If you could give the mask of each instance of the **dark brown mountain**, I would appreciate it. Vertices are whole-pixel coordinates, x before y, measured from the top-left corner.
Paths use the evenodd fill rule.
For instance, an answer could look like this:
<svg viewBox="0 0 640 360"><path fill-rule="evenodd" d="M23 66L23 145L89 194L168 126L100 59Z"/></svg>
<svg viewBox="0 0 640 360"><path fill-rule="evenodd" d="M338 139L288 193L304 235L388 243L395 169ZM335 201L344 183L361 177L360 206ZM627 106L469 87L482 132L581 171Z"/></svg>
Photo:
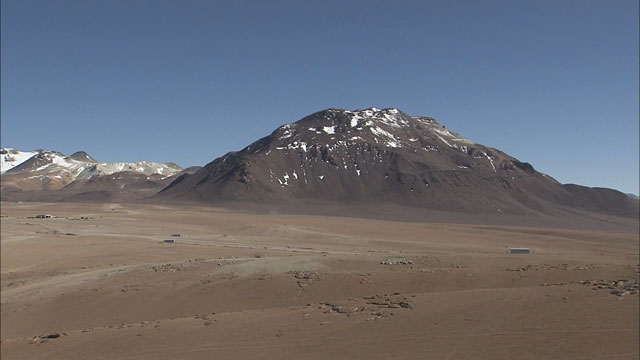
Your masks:
<svg viewBox="0 0 640 360"><path fill-rule="evenodd" d="M96 163L98 162L86 153L87 152L81 151L77 151L68 157L77 161L88 163Z"/></svg>
<svg viewBox="0 0 640 360"><path fill-rule="evenodd" d="M408 115L396 109L371 109L356 111L329 109L315 113L296 122L279 127L271 134L236 152L231 152L211 162L193 174L183 174L154 197L161 200L182 200L214 203L243 201L275 204L308 203L389 204L449 211L527 214L582 210L625 216L638 216L638 202L615 190L560 184L552 178L535 170L533 166L493 148L475 143L448 130L432 118Z"/></svg>

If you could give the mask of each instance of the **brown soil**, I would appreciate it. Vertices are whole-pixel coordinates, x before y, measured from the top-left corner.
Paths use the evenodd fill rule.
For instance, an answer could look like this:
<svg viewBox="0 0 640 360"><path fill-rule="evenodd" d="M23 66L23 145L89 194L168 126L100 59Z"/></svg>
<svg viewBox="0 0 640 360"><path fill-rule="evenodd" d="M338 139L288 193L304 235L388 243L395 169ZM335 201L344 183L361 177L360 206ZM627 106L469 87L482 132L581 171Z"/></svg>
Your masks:
<svg viewBox="0 0 640 360"><path fill-rule="evenodd" d="M572 228L516 226L517 222L444 221L446 216L419 222L309 215L263 214L209 207L145 204L2 203L1 234L1 359L358 359L574 359L597 358L637 359L639 354L638 231L631 226L594 229L572 224ZM532 255L507 255L506 247L530 247ZM30 219L37 214L56 214L54 219ZM163 244L164 239L177 239L177 244Z"/></svg>

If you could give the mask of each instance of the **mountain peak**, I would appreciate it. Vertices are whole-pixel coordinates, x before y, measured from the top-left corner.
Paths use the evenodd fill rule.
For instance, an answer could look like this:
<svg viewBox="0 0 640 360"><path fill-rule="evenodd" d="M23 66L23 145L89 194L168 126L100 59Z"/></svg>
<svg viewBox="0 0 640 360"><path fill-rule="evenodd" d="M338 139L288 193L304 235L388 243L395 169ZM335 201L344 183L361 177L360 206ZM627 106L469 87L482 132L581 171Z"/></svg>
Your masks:
<svg viewBox="0 0 640 360"><path fill-rule="evenodd" d="M84 151L77 151L68 157L77 161L91 163L97 163L97 161L90 156Z"/></svg>
<svg viewBox="0 0 640 360"><path fill-rule="evenodd" d="M447 147L466 149L473 142L449 131L430 117L411 116L396 108L349 110L330 108L312 114L296 122L280 126L270 136L270 143L276 143L278 148L308 147L308 144L346 142L370 143L389 148L415 148L416 145L436 142ZM264 145L264 139L258 143L254 143L250 147L255 149L257 145Z"/></svg>
<svg viewBox="0 0 640 360"><path fill-rule="evenodd" d="M340 202L372 204L389 202L410 206L470 212L517 213L555 211L558 207L567 206L627 215L637 213L637 203L630 203L625 195L567 187L538 172L530 165L493 148L478 144L447 129L430 117L409 115L395 108L380 109L369 108L360 110L326 109L279 127L269 135L236 152L232 152L214 160L193 174L181 176L159 193L157 197L212 202L236 201L291 202L301 201ZM601 195L608 200L600 203L592 200Z"/></svg>

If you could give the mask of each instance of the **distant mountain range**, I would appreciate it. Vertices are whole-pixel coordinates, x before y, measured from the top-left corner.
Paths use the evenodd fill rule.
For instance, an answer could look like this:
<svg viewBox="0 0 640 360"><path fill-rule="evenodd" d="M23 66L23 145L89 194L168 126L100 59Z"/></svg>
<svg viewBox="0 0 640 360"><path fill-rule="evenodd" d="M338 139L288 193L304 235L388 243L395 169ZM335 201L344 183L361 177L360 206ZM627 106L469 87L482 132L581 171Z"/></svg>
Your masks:
<svg viewBox="0 0 640 360"><path fill-rule="evenodd" d="M632 217L638 215L638 200L616 190L561 184L548 175L536 171L534 167L496 149L476 143L447 129L432 118L409 115L397 109L370 109L354 110L328 109L310 115L294 123L283 125L267 136L236 152L230 152L202 167L183 169L174 164L162 164L150 162L124 163L99 163L82 151L68 156L45 150L22 152L11 149L2 149L2 200L97 201L146 198L156 201L170 201L212 203L238 202L258 204L319 204L323 203L377 206L388 204L417 208L473 213L502 213L519 214L571 212L576 210Z"/></svg>
<svg viewBox="0 0 640 360"><path fill-rule="evenodd" d="M58 152L45 150L21 151L9 148L1 148L0 153L1 187L3 200L19 199L45 201L74 200L130 200L152 195L172 181L177 176L186 171L174 163L159 163L144 161L130 163L124 162L105 163L97 161L81 150L69 156Z"/></svg>

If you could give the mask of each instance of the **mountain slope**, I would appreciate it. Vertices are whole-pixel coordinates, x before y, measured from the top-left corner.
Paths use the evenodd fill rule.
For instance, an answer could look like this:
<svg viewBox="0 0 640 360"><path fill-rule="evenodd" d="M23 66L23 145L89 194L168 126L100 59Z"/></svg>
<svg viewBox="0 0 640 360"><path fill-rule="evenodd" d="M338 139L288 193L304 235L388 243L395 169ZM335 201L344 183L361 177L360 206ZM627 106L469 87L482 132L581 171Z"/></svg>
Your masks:
<svg viewBox="0 0 640 360"><path fill-rule="evenodd" d="M576 208L622 215L637 215L638 205L623 194L613 191L561 185L550 177L536 171L530 164L522 162L496 149L475 143L447 129L432 118L406 115L398 109L370 109L355 111L329 109L315 113L294 123L281 126L272 133L237 152L231 152L211 162L192 175L181 175L155 198L206 202L251 201L278 203L300 202L393 203L408 206L443 210L522 213L539 212L549 213L560 207ZM593 201L594 194L601 200Z"/></svg>

